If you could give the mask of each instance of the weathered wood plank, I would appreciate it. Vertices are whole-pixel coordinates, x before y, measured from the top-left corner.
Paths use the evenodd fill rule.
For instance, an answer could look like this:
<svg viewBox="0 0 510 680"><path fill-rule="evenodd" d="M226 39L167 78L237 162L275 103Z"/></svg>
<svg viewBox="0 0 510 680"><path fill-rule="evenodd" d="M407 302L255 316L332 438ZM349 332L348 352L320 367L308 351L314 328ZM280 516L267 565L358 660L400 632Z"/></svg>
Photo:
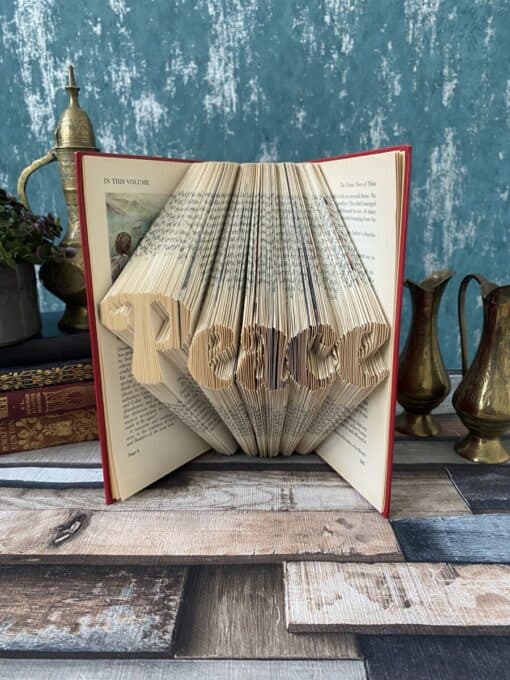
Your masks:
<svg viewBox="0 0 510 680"><path fill-rule="evenodd" d="M321 633L302 636L286 631L284 620L283 574L281 565L237 565L233 566L205 566L194 568L189 575L183 609L175 645L175 657L212 658L249 658L254 659L287 658L360 658L355 637L347 634Z"/></svg>
<svg viewBox="0 0 510 680"><path fill-rule="evenodd" d="M391 512L391 519L446 516L470 514L469 509L444 470L437 470L433 471L398 471L394 473L392 487Z"/></svg>
<svg viewBox="0 0 510 680"><path fill-rule="evenodd" d="M185 568L177 567L150 568L126 567L119 569L100 567L49 567L17 566L0 568L0 649L2 653L46 653L67 654L76 653L113 654L118 653L171 655L177 613L180 606L185 578Z"/></svg>
<svg viewBox="0 0 510 680"><path fill-rule="evenodd" d="M399 679L426 680L491 680L508 678L510 664L510 637L486 636L407 636L385 635L383 636L362 636L361 645L370 680L395 680Z"/></svg>
<svg viewBox="0 0 510 680"><path fill-rule="evenodd" d="M293 632L328 631L376 633L392 632L407 633L457 633L510 632L510 567L501 565L395 564L335 564L323 562L299 562L286 564L285 581L286 619L288 629Z"/></svg>
<svg viewBox="0 0 510 680"><path fill-rule="evenodd" d="M131 510L143 511L184 510L225 511L239 510L262 511L351 511L372 512L373 508L367 501L331 469L320 472L308 471L268 470L264 471L242 470L198 471L184 467L131 498L112 506L111 511L115 512ZM80 508L84 510L105 510L104 495L101 489L58 489L52 490L10 488L0 490L0 504L2 508L35 509Z"/></svg>
<svg viewBox="0 0 510 680"><path fill-rule="evenodd" d="M473 513L499 513L510 512L510 466L490 465L466 466L447 466L447 471L456 487L464 498Z"/></svg>
<svg viewBox="0 0 510 680"><path fill-rule="evenodd" d="M464 464L466 460L458 455L454 450L453 445L454 441L438 440L434 438L428 439L402 439L395 442L393 463L395 469L406 469L408 465L416 469L425 469L441 467L448 465ZM476 464L472 463L470 464L476 466Z"/></svg>
<svg viewBox="0 0 510 680"><path fill-rule="evenodd" d="M407 560L417 562L463 562L492 564L497 563L510 563L510 515L469 515L458 517L400 520L393 521L392 525Z"/></svg>
<svg viewBox="0 0 510 680"><path fill-rule="evenodd" d="M80 467L32 466L25 465L14 467L0 466L0 487L11 487L26 488L33 487L41 489L60 488L74 488L85 487L103 489L103 476L102 469L97 467Z"/></svg>
<svg viewBox="0 0 510 680"><path fill-rule="evenodd" d="M33 680L136 680L142 679L159 680L203 680L207 678L214 680L293 680L304 678L312 680L366 680L366 673L363 661L343 660L296 660L274 661L244 660L208 660L114 659L107 660L101 659L76 660L64 659L0 659L0 680L12 680L20 678L29 678Z"/></svg>
<svg viewBox="0 0 510 680"><path fill-rule="evenodd" d="M66 510L16 511L0 512L0 563L17 562L123 564L132 563L185 564L239 562L274 562L297 559L316 559L357 561L398 560L402 557L390 524L376 513L290 512L117 512L106 509L101 511Z"/></svg>

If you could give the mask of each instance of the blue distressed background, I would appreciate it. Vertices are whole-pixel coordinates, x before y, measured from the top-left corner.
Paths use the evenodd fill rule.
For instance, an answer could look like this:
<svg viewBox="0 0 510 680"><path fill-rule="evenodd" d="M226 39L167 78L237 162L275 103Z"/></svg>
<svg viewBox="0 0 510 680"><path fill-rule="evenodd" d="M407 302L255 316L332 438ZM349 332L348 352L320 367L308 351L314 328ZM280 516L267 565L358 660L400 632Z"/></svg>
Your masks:
<svg viewBox="0 0 510 680"><path fill-rule="evenodd" d="M52 0L0 0L0 26L2 82L0 184L14 193L19 171L51 145L57 115L67 103L63 87L67 62L74 62L82 92L81 100L94 124L100 149L108 151L236 160L300 160L404 142L413 144L414 166L406 271L415 280L436 268L451 267L457 271L441 312L440 333L446 362L451 368L459 366L455 295L461 275L477 269L498 282L509 281L510 91L510 3L504 0L459 2L452 0L295 0L90 0L84 4ZM53 166L35 174L28 192L36 210L64 212L56 170ZM471 326L479 325L480 310L472 295ZM46 293L41 301L44 309L56 308L60 302Z"/></svg>

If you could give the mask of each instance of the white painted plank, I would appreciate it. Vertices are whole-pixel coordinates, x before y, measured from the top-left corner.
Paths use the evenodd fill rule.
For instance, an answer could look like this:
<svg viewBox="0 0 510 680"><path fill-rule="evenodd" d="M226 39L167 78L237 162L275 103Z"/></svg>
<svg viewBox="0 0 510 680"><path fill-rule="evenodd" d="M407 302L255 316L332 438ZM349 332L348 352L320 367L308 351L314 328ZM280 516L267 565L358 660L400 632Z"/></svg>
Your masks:
<svg viewBox="0 0 510 680"><path fill-rule="evenodd" d="M32 466L27 466L9 467L0 466L0 486L5 485L37 485L68 486L88 484L102 485L103 481L102 468L68 467L46 466L42 467ZM0 489L0 499L2 493ZM47 489L45 493L50 493Z"/></svg>
<svg viewBox="0 0 510 680"><path fill-rule="evenodd" d="M19 465L28 463L33 465L44 464L67 465L65 464L101 465L100 449L98 441L88 441L86 442L50 447L28 451L24 451L0 455L0 464Z"/></svg>
<svg viewBox="0 0 510 680"><path fill-rule="evenodd" d="M510 565L450 565L445 563L353 564L335 564L323 562L287 563L285 574L286 619L289 632L323 631L381 633L494 634L510 632Z"/></svg>

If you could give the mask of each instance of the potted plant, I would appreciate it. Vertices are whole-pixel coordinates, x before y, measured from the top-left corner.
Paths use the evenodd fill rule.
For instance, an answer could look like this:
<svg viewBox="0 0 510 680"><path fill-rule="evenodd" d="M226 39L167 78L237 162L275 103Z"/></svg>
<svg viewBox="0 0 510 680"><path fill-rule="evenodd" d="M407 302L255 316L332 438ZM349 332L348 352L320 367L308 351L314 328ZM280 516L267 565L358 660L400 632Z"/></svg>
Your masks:
<svg viewBox="0 0 510 680"><path fill-rule="evenodd" d="M40 216L34 214L5 191L0 188L0 346L14 343L35 335L40 331L41 323L38 304L36 280L34 266L50 259L62 257L61 249L54 245L54 241L60 235L62 230L58 221L51 214Z"/></svg>

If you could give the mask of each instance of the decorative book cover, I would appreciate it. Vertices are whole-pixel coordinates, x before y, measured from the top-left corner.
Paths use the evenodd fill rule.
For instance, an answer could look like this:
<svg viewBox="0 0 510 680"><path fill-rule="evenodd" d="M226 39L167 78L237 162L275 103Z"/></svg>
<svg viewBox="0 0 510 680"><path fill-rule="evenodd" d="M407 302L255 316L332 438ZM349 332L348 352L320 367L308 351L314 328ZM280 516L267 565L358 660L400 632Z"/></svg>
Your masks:
<svg viewBox="0 0 510 680"><path fill-rule="evenodd" d="M389 510L400 314L410 169L410 147L392 148L301 163L244 164L203 162L92 153L77 153L80 205L98 416L107 501L126 498L209 448L231 454L239 447L250 455L269 456L314 450L386 516Z"/></svg>
<svg viewBox="0 0 510 680"><path fill-rule="evenodd" d="M0 421L5 419L16 420L21 418L61 413L95 406L94 382L90 381L81 383L62 385L43 386L30 389L18 390L0 394Z"/></svg>
<svg viewBox="0 0 510 680"><path fill-rule="evenodd" d="M52 362L45 362L36 366L18 366L5 369L0 372L0 392L7 392L28 389L39 387L93 381L93 375L92 362L88 359Z"/></svg>
<svg viewBox="0 0 510 680"><path fill-rule="evenodd" d="M14 453L20 451L25 451L98 439L98 430L95 408L82 408L53 414L0 421L0 454Z"/></svg>

